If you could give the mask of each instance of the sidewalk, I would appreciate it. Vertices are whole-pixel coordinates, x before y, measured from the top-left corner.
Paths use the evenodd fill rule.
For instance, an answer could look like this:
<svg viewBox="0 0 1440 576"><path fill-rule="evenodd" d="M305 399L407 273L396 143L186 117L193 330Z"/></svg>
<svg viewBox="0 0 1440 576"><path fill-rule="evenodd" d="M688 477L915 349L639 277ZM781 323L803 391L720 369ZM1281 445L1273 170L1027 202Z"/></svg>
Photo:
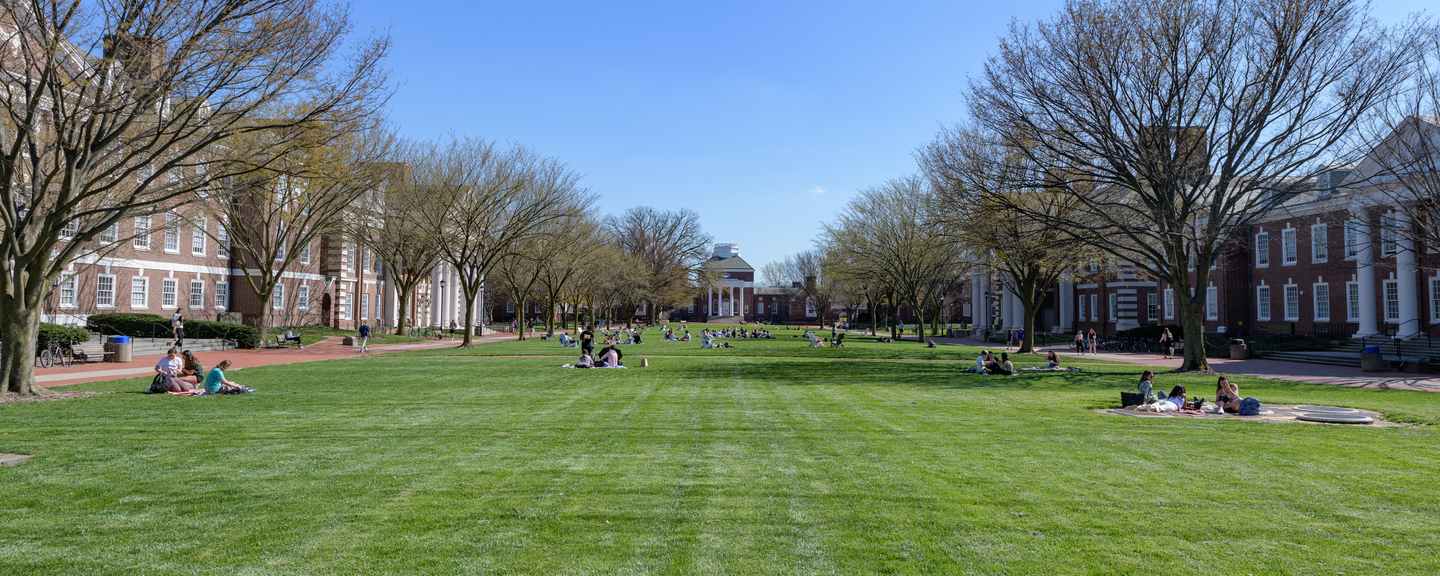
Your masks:
<svg viewBox="0 0 1440 576"><path fill-rule="evenodd" d="M233 369L336 359L361 358L357 346L342 346L340 337L332 337L304 348L241 349L196 353L207 369L225 358L232 361ZM50 387L151 375L163 354L137 357L127 364L103 363L76 364L69 367L36 368L36 380L41 386ZM382 352L457 346L460 339L446 339L432 341L367 347L367 354ZM515 333L495 333L472 339L475 344L515 339Z"/></svg>
<svg viewBox="0 0 1440 576"><path fill-rule="evenodd" d="M1236 360L1225 358L1209 358L1208 363L1215 372L1288 381L1355 387L1440 392L1440 375L1363 372L1358 368L1258 359ZM1161 354L1108 352L1103 351L1096 355L1086 354L1082 357L1121 363L1176 368L1181 366L1182 360L1178 358L1165 359ZM982 347L997 351L1004 351L1003 346L966 338L938 338L933 338L936 343ZM1053 350L1063 358L1077 356L1068 344L1057 344L1036 348L1041 354Z"/></svg>

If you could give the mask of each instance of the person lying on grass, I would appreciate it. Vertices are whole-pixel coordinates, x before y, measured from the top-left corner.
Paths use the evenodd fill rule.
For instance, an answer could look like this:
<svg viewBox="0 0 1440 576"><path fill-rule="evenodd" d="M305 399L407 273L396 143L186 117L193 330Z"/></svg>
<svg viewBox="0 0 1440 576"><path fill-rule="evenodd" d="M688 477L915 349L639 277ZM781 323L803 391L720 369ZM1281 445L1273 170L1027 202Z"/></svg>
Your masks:
<svg viewBox="0 0 1440 576"><path fill-rule="evenodd" d="M227 359L222 361L213 368L206 377L204 386L207 394L234 394L249 393L254 391L252 388L246 387L225 378L224 371L232 365L231 361Z"/></svg>
<svg viewBox="0 0 1440 576"><path fill-rule="evenodd" d="M1185 408L1187 397L1186 388L1182 385L1175 385L1172 389L1166 399L1166 401L1174 405L1177 410Z"/></svg>

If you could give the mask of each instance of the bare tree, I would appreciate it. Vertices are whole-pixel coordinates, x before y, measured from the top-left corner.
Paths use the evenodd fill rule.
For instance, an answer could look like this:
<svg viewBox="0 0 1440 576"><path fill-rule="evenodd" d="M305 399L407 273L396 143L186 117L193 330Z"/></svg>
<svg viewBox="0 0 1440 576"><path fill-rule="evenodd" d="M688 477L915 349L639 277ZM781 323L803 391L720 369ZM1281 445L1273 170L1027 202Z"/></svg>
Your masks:
<svg viewBox="0 0 1440 576"><path fill-rule="evenodd" d="M431 146L431 160L416 169L417 181L434 186L435 196L424 207L423 221L441 241L439 247L441 258L453 267L466 301L465 335L460 347L472 347L474 308L484 277L500 259L512 253L522 241L540 234L547 223L585 212L592 201L585 190L578 188L579 176L559 161L542 157L522 146L501 147L492 142L476 138L452 138L447 144Z"/></svg>
<svg viewBox="0 0 1440 576"><path fill-rule="evenodd" d="M380 179L374 190L361 196L349 221L349 233L360 243L370 248L384 269L386 280L393 285L397 299L396 334L404 334L406 329L406 314L417 287L429 278L440 258L439 239L432 235L434 228L422 222L423 207L431 201L432 188L415 183L410 163L417 160L412 150L395 155L401 162L387 162L377 165Z"/></svg>
<svg viewBox="0 0 1440 576"><path fill-rule="evenodd" d="M372 38L347 46L351 24L348 9L311 0L236 0L225 2L83 1L4 0L0 5L0 28L13 48L0 55L0 190L5 198L0 204L0 291L0 389L32 395L43 392L34 382L32 362L41 304L62 271L96 238L126 217L159 212L196 199L218 179L247 171L217 161L217 148L240 135L275 132L304 133L296 129L339 118L370 116L390 94L381 61L389 48L389 38ZM275 138L275 146L291 146L285 138ZM283 105L287 114L269 114Z"/></svg>
<svg viewBox="0 0 1440 576"><path fill-rule="evenodd" d="M1082 263L1099 257L1097 249L1073 237L1069 231L1075 226L1057 227L1029 215L1040 212L1051 218L1083 222L1087 215L1074 195L1046 189L1029 176L1036 172L1021 153L980 130L955 130L916 153L938 191L934 213L936 228L947 232L990 267L999 272L1004 284L1022 305L1024 337L1018 353L1034 353L1035 320L1048 290Z"/></svg>
<svg viewBox="0 0 1440 576"><path fill-rule="evenodd" d="M619 247L644 262L646 291L635 303L647 303L653 315L658 313L662 305L682 300L688 295L695 282L695 272L708 256L712 238L701 230L699 215L687 208L674 212L662 211L647 207L635 207L607 221L607 227Z"/></svg>
<svg viewBox="0 0 1440 576"><path fill-rule="evenodd" d="M259 303L270 302L277 285L297 261L308 266L314 244L324 235L341 235L357 227L348 225L346 220L365 217L353 209L364 194L373 190L388 176L380 160L389 156L395 140L389 128L372 126L357 132L334 134L330 131L348 128L332 124L310 128L324 133L294 138L283 132L277 134L298 144L296 149L278 149L265 141L278 133L251 134L232 140L227 152L233 165L254 165L255 169L235 178L232 190L200 205L222 226L226 236L215 236L217 242L228 242L230 255L245 273L244 278ZM246 322L256 327L264 340L270 326L270 306L262 305ZM267 150L284 155L279 158L271 157ZM316 147L300 143L317 142Z"/></svg>
<svg viewBox="0 0 1440 576"><path fill-rule="evenodd" d="M602 244L600 223L587 214L582 213L558 220L550 224L556 230L538 235L542 249L538 255L540 298L543 306L551 312L546 319L548 333L553 335L555 314L561 314L562 325L565 318L566 293L595 262L599 255L595 248Z"/></svg>
<svg viewBox="0 0 1440 576"><path fill-rule="evenodd" d="M1368 112L1392 99L1408 75L1423 27L1417 18L1390 30L1371 21L1363 4L1347 0L1191 0L1090 2L1070 0L1053 19L1032 25L1014 24L980 77L972 80L967 98L973 121L1045 171L1034 177L1077 199L1085 217L1071 220L1016 205L1038 221L1060 227L1169 284L1175 291L1186 336L1199 342L1204 330L1202 313L1210 266L1230 238L1244 237L1249 226L1284 202L1321 157L1346 157L1351 151L1341 149ZM1186 346L1182 371L1209 371L1202 345Z"/></svg>

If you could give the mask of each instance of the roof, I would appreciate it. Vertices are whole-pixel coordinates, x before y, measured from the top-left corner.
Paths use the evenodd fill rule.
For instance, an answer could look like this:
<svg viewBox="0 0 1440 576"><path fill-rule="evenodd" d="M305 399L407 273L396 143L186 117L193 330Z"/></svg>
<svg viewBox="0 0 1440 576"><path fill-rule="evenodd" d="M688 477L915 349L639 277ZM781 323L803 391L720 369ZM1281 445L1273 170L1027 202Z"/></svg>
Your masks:
<svg viewBox="0 0 1440 576"><path fill-rule="evenodd" d="M760 295L783 295L790 294L793 290L785 288L766 286L757 286L753 289L755 294Z"/></svg>
<svg viewBox="0 0 1440 576"><path fill-rule="evenodd" d="M717 256L713 256L701 265L706 268L721 270L743 270L754 271L754 268L740 257L736 256L729 258L721 258Z"/></svg>

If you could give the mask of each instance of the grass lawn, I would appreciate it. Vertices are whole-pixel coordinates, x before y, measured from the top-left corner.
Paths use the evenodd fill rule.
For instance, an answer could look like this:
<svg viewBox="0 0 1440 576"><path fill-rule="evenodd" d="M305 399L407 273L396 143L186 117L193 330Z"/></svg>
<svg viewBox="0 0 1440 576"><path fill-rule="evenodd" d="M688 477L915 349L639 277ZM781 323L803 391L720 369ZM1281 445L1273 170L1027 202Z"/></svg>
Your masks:
<svg viewBox="0 0 1440 576"><path fill-rule="evenodd" d="M653 366L626 370L563 370L555 357L498 358L477 353L488 349L547 355L559 350L554 342L484 345L463 355L433 358L392 355L231 371L232 378L260 389L253 395L196 398L142 395L143 379L69 387L120 392L60 402L0 404L0 451L36 454L30 462L0 469L0 574L592 574L868 574L872 573L1043 574L1431 574L1440 572L1440 452L1440 395L1241 379L1242 392L1274 403L1320 403L1369 408L1424 425L1407 429L1120 417L1092 411L1113 404L1139 371L1133 366L1088 364L1084 372L1027 374L1010 378L957 374L958 363L792 357L811 350L787 338L763 356L753 340L709 357L645 353ZM1156 384L1210 392L1214 379L1161 375ZM897 357L934 358L919 345L887 344Z"/></svg>

